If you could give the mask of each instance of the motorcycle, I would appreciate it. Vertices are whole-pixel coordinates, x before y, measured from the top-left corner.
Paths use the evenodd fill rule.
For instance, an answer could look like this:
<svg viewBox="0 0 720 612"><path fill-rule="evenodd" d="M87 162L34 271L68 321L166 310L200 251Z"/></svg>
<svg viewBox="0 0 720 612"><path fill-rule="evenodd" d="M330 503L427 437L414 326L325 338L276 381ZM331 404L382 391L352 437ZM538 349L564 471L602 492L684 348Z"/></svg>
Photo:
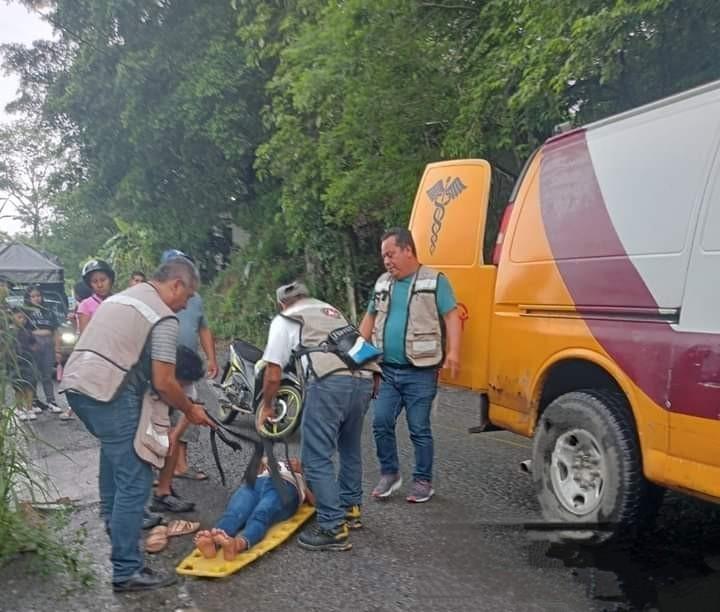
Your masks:
<svg viewBox="0 0 720 612"><path fill-rule="evenodd" d="M262 403L262 391L265 368L262 359L263 351L251 344L238 339L231 343L229 350L229 358L219 383L214 383L219 406L219 417L221 422L226 425L231 423L238 414L256 415ZM275 416L262 424L262 432L266 437L277 440L286 438L295 432L301 421L304 392L301 366L298 359L294 359L283 369L281 383L274 401Z"/></svg>

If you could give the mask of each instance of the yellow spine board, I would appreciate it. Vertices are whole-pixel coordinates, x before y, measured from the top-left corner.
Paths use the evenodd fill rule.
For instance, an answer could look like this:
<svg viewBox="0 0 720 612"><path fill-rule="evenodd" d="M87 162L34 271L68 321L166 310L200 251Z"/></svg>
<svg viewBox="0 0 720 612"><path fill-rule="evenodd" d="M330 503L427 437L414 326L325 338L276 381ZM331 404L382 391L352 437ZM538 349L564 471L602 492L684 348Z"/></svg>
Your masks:
<svg viewBox="0 0 720 612"><path fill-rule="evenodd" d="M223 560L222 551L218 550L216 557L211 559L204 558L198 550L194 549L176 568L177 573L182 575L213 578L219 578L228 576L240 570L285 541L315 514L315 508L307 504L303 504L293 516L287 520L276 524L271 527L264 539L247 551L240 554L232 561Z"/></svg>

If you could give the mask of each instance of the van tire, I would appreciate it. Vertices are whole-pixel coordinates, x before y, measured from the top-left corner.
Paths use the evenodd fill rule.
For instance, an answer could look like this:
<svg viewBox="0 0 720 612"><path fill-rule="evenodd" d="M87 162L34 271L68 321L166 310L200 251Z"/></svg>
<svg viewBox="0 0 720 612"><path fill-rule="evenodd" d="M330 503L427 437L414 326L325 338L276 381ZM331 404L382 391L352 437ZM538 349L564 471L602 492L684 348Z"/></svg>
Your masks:
<svg viewBox="0 0 720 612"><path fill-rule="evenodd" d="M643 477L641 452L629 406L624 396L617 391L588 389L564 394L550 403L539 420L533 442L532 477L543 518L552 525L548 533L552 541L570 541L598 544L632 533L652 520L662 498L661 491Z"/></svg>

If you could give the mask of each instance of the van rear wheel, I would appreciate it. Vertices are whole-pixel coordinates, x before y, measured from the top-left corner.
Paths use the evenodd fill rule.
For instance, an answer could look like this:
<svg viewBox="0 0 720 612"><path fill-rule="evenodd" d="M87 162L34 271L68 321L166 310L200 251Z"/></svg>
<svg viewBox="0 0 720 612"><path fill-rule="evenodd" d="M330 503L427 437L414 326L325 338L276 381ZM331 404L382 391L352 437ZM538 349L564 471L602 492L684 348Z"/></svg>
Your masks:
<svg viewBox="0 0 720 612"><path fill-rule="evenodd" d="M533 448L533 482L544 519L558 526L553 539L601 543L621 534L626 534L655 514L650 511L660 499L656 488L646 481L642 473L641 452L626 399L618 392L607 390L583 390L562 395L553 401L542 414L535 433Z"/></svg>

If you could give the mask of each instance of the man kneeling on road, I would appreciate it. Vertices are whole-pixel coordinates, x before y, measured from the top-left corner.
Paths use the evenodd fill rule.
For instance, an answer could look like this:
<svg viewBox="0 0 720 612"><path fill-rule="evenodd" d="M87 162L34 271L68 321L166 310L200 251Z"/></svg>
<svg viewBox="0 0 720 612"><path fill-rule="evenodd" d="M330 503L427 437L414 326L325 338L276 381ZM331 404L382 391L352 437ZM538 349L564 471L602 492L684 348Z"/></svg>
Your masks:
<svg viewBox="0 0 720 612"><path fill-rule="evenodd" d="M316 498L317 524L304 531L298 538L299 545L305 549L343 551L351 548L348 527L360 527L360 507L362 499L362 475L361 438L364 418L373 392L373 377L379 375L379 367L373 362L353 371L336 355L328 352L312 352L302 358L308 381L303 408L301 457L307 484ZM281 382L282 370L293 357L293 351L300 347L315 348L327 340L330 332L349 325L339 311L329 304L311 298L304 284L295 282L277 289L277 300L282 312L273 319L263 359L266 363L263 387L263 406L258 415L258 424L274 416L273 401ZM336 477L333 460L336 447L339 455L339 470Z"/></svg>
<svg viewBox="0 0 720 612"><path fill-rule="evenodd" d="M182 411L190 423L213 426L203 407L189 401L175 377L175 366L178 323L174 313L182 309L198 287L199 277L196 267L187 260L176 259L160 266L149 281L106 299L86 327L66 366L61 387L74 411L92 434L101 441L99 483L102 515L112 542L113 587L116 592L147 590L168 586L175 581L174 576L160 576L146 568L139 544L145 504L150 494L153 477L151 466L139 457L133 448L143 397L150 383L164 402Z"/></svg>

